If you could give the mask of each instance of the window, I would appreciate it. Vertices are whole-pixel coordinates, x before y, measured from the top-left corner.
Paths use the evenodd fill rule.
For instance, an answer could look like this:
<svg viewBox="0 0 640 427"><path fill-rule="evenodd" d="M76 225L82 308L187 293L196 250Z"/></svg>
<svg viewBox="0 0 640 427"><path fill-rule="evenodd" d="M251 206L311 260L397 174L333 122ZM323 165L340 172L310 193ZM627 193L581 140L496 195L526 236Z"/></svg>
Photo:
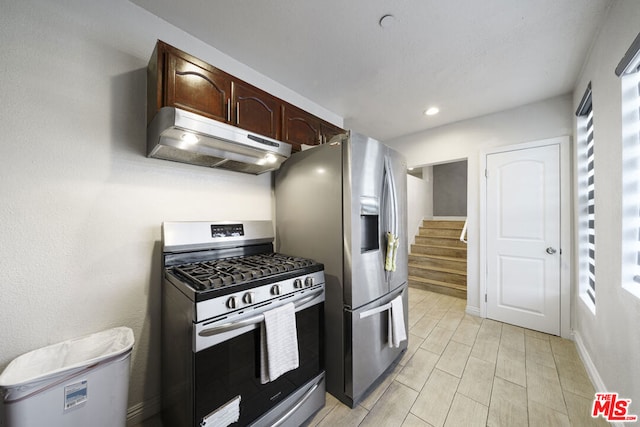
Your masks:
<svg viewBox="0 0 640 427"><path fill-rule="evenodd" d="M582 207L581 217L579 221L581 226L580 241L579 245L581 258L580 265L584 267L581 272L581 294L588 297L587 303L594 311L596 302L595 263L595 174L594 168L595 152L594 148L595 142L591 84L589 84L576 112L578 119L578 136L580 148L581 192L580 200Z"/></svg>
<svg viewBox="0 0 640 427"><path fill-rule="evenodd" d="M634 41L616 68L615 72L621 79L622 120L623 180L623 224L622 237L623 245L622 286L630 292L640 298L640 33Z"/></svg>

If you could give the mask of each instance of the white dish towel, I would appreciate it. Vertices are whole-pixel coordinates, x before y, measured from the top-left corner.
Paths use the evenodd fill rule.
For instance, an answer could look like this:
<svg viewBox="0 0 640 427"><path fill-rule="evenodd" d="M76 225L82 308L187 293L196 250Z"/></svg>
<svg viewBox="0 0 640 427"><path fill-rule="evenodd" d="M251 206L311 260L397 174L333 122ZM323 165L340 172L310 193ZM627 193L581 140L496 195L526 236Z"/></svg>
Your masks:
<svg viewBox="0 0 640 427"><path fill-rule="evenodd" d="M299 358L295 312L295 306L292 302L284 305L268 311L264 313L265 320L261 325L261 383L263 384L275 380L283 374L299 367Z"/></svg>
<svg viewBox="0 0 640 427"><path fill-rule="evenodd" d="M404 312L402 298L402 293L390 302L391 306L389 310L388 341L389 347L399 347L401 342L407 339L406 331L404 321Z"/></svg>

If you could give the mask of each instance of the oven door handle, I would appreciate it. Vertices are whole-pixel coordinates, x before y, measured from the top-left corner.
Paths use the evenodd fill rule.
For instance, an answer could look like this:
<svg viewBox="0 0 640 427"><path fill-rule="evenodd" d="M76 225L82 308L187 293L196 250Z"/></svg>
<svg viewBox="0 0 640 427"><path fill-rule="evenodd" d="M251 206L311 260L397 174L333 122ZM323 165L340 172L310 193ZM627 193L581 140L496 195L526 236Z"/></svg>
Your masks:
<svg viewBox="0 0 640 427"><path fill-rule="evenodd" d="M235 322L231 322L205 329L199 332L198 335L204 337L208 337L231 331L248 326L261 323L265 319L264 314L260 314ZM324 292L323 288L309 295L293 301L295 308L302 306L320 295Z"/></svg>

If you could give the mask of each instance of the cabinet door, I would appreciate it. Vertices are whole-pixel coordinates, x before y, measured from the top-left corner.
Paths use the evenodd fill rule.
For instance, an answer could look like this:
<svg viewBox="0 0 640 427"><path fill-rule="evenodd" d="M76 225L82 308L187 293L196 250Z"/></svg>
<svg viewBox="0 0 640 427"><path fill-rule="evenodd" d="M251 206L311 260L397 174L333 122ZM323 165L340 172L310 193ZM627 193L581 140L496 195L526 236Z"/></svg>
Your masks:
<svg viewBox="0 0 640 427"><path fill-rule="evenodd" d="M231 92L231 79L229 75L212 67L208 68L199 65L185 57L179 55L175 52L171 51L166 53L166 76L164 92L165 96L164 106L172 106L196 113L220 121L229 122L228 104Z"/></svg>
<svg viewBox="0 0 640 427"><path fill-rule="evenodd" d="M300 151L302 144L311 145L316 145L320 144L320 119L313 115L305 111L288 104L284 106L283 123L283 141L292 144L292 151Z"/></svg>
<svg viewBox="0 0 640 427"><path fill-rule="evenodd" d="M269 137L276 139L280 139L281 102L279 99L263 91L243 82L235 80L233 83L233 124L241 128Z"/></svg>
<svg viewBox="0 0 640 427"><path fill-rule="evenodd" d="M333 137L340 134L346 131L330 123L322 121L320 126L321 132L321 143L327 143Z"/></svg>

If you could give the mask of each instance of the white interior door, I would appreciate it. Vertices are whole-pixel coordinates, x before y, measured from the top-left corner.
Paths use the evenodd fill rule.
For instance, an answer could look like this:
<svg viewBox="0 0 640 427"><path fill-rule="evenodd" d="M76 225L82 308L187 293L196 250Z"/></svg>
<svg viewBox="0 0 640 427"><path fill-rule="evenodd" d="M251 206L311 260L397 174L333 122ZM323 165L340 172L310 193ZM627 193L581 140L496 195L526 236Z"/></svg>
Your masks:
<svg viewBox="0 0 640 427"><path fill-rule="evenodd" d="M560 148L557 144L496 153L487 155L486 211L487 241L487 317L508 323L556 335L560 333Z"/></svg>

